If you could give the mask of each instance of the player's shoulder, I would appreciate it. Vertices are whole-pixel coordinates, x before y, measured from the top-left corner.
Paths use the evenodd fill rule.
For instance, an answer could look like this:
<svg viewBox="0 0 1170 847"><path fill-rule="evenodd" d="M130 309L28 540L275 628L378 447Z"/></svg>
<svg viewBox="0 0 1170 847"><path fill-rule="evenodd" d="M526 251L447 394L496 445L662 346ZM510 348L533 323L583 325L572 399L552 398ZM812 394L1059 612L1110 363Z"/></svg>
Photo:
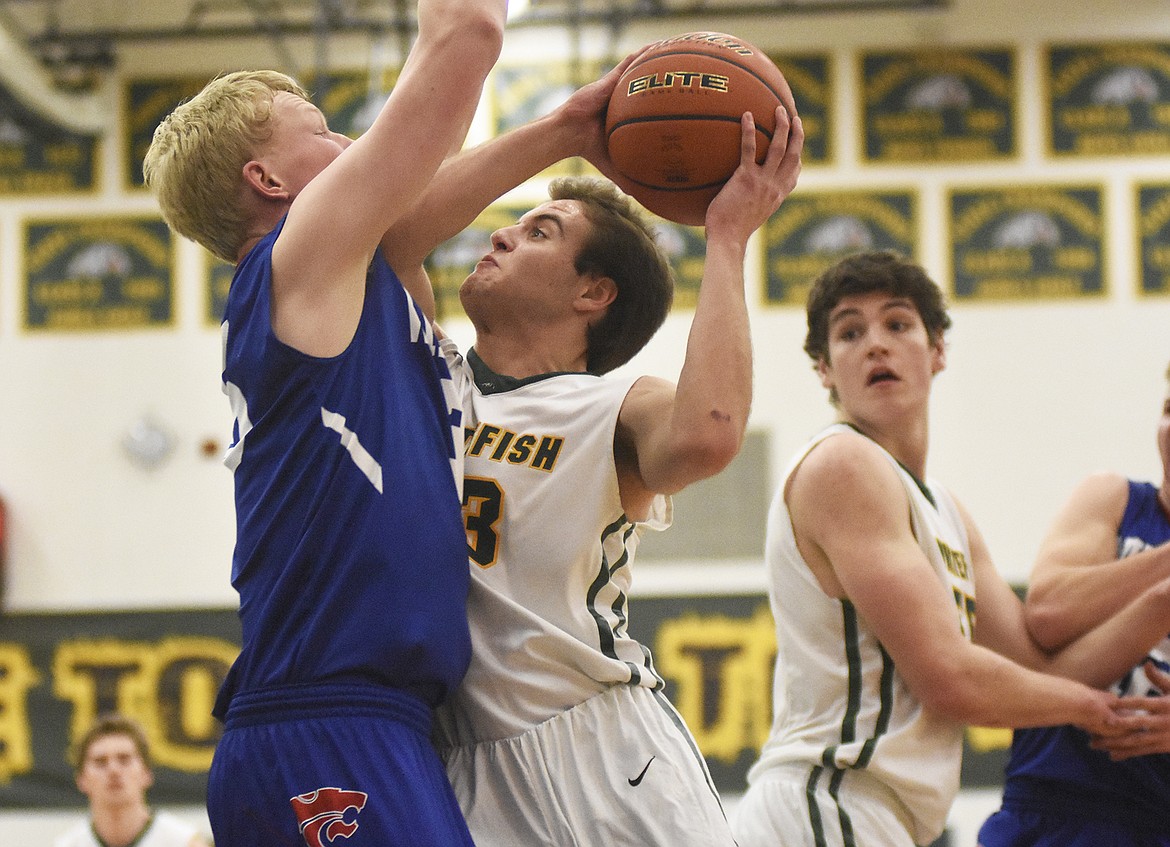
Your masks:
<svg viewBox="0 0 1170 847"><path fill-rule="evenodd" d="M1071 492L1068 499L1071 506L1100 511L1119 506L1123 508L1129 498L1130 482L1125 475L1112 471L1099 471L1084 477Z"/></svg>
<svg viewBox="0 0 1170 847"><path fill-rule="evenodd" d="M892 469L888 453L873 440L850 427L833 427L811 445L800 464L800 472L806 478L824 479L837 484L873 477L890 480Z"/></svg>

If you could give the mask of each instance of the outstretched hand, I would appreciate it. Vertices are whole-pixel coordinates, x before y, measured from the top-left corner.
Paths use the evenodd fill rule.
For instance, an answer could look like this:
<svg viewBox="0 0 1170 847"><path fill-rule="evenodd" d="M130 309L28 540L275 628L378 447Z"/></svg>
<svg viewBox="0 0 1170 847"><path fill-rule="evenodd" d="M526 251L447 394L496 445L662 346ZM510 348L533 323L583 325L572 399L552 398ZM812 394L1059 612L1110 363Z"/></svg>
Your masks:
<svg viewBox="0 0 1170 847"><path fill-rule="evenodd" d="M746 243L748 237L772 215L795 187L801 168L801 155L804 139L803 127L799 117L782 106L777 106L774 134L762 163L756 163L756 133L754 120L750 111L741 117L741 157L739 166L708 206L705 222L708 238L714 233L723 232Z"/></svg>
<svg viewBox="0 0 1170 847"><path fill-rule="evenodd" d="M573 137L578 146L576 154L587 160L605 176L626 191L629 183L614 167L609 157L605 129L608 106L619 79L625 71L648 47L643 47L628 55L612 69L599 79L577 90L559 107L558 112L567 125L573 128Z"/></svg>
<svg viewBox="0 0 1170 847"><path fill-rule="evenodd" d="M1117 761L1145 755L1170 752L1170 696L1154 696L1138 698L1125 698L1119 701L1119 706L1127 711L1137 724L1136 729L1121 735L1109 737L1095 736L1090 744L1092 748L1108 753L1112 760ZM1146 661L1145 672L1152 685L1164 695L1170 694L1170 675L1156 667L1152 661Z"/></svg>

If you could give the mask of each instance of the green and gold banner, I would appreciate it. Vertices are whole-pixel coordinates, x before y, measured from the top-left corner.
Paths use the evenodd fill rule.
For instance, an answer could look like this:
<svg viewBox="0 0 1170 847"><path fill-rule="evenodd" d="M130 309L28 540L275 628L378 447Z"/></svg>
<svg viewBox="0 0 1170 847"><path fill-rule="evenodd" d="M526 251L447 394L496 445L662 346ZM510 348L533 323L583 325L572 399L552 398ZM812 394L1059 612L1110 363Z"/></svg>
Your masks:
<svg viewBox="0 0 1170 847"><path fill-rule="evenodd" d="M994 300L1061 299L1103 296L1106 291L1104 252L1103 188L1096 185L1038 185L1001 188L952 190L949 200L952 288L956 300Z"/></svg>
<svg viewBox="0 0 1170 847"><path fill-rule="evenodd" d="M1170 152L1170 43L1163 42L1059 45L1048 48L1045 65L1048 126L1047 140L1049 153L1055 156L1139 156L1162 155Z"/></svg>
<svg viewBox="0 0 1170 847"><path fill-rule="evenodd" d="M24 327L29 330L65 331L69 330L92 331L148 328L172 325L174 312L173 237L165 224L160 219L125 216L107 217L83 217L26 221L24 231Z"/></svg>
<svg viewBox="0 0 1170 847"><path fill-rule="evenodd" d="M14 196L90 192L97 189L99 142L98 137L78 134L55 125L20 104L12 94L0 87L0 196L10 195Z"/></svg>
<svg viewBox="0 0 1170 847"><path fill-rule="evenodd" d="M868 191L805 191L793 193L764 226L766 270L765 304L803 306L810 286L817 276L847 254L872 250L892 250L912 258L917 255L919 237L917 193L909 190Z"/></svg>
<svg viewBox="0 0 1170 847"><path fill-rule="evenodd" d="M831 70L831 57L825 53L799 55L772 55L771 57L784 76L792 91L805 133L802 162L805 166L832 164L836 159L834 140L836 135L834 104L838 98L837 89Z"/></svg>
<svg viewBox="0 0 1170 847"><path fill-rule="evenodd" d="M1143 295L1170 295L1170 183L1153 183L1136 186L1136 212L1138 247L1140 262L1139 293Z"/></svg>
<svg viewBox="0 0 1170 847"><path fill-rule="evenodd" d="M887 163L919 163L1000 160L1015 156L1018 147L1016 57L1013 49L942 49L938 50L866 52L860 59L859 86L861 103L862 151L866 161Z"/></svg>
<svg viewBox="0 0 1170 847"><path fill-rule="evenodd" d="M157 803L203 803L206 773L222 728L210 715L217 690L239 649L239 625L234 611L207 610L93 613L0 615L0 808L75 806L79 800L67 752L99 713L119 711L141 720L151 743L156 777L150 798Z"/></svg>
<svg viewBox="0 0 1170 847"><path fill-rule="evenodd" d="M66 753L98 713L118 710L142 721L154 749L156 781L150 797L158 804L203 804L207 773L222 727L210 715L219 686L239 651L240 627L234 610L210 609L0 615L0 808L75 807L79 799ZM667 682L667 693L694 734L721 792L742 792L747 774L769 732L772 718L772 679L776 650L769 602L762 594L633 598L630 602L630 633L652 649L657 669ZM963 786L967 787L1000 785L1010 731L968 730Z"/></svg>

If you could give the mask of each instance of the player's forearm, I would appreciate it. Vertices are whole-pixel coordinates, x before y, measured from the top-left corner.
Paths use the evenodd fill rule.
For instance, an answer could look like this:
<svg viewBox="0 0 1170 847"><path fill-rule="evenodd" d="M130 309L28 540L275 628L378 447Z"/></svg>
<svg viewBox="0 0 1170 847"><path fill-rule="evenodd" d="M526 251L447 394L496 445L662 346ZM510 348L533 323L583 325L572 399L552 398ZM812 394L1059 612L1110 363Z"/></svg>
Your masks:
<svg viewBox="0 0 1170 847"><path fill-rule="evenodd" d="M1170 577L1147 589L1117 613L1052 655L1043 669L1047 672L1056 673L1099 687L1105 687L1116 681L1143 659L1151 648L1161 641L1170 629Z"/></svg>
<svg viewBox="0 0 1170 847"><path fill-rule="evenodd" d="M1035 578L1029 587L1026 605L1026 617L1028 628L1037 642L1046 649L1056 649L1098 625L1123 608L1138 594L1170 576L1170 545L1163 545L1111 562L1073 566L1042 567L1044 576Z"/></svg>
<svg viewBox="0 0 1170 847"><path fill-rule="evenodd" d="M673 426L680 438L690 442L681 453L694 457L695 472L707 476L719 471L734 458L741 446L751 408L753 379L751 338L744 288L744 248L738 241L708 240L705 268L676 393Z"/></svg>
<svg viewBox="0 0 1170 847"><path fill-rule="evenodd" d="M971 644L963 658L952 655L946 672L935 673L912 689L927 709L962 723L981 726L1011 728L1069 724L1083 725L1095 692L1078 682L1033 671L991 651Z"/></svg>
<svg viewBox="0 0 1170 847"><path fill-rule="evenodd" d="M387 233L382 246L392 267L417 265L438 246L470 225L480 213L501 196L572 153L572 134L553 116L547 116L447 159L442 165L414 208Z"/></svg>

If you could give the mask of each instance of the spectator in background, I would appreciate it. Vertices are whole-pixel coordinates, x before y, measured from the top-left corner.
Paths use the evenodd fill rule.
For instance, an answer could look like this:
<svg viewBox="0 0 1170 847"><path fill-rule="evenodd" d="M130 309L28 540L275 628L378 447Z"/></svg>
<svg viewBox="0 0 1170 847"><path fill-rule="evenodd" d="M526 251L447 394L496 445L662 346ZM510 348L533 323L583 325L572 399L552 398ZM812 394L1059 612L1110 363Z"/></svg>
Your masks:
<svg viewBox="0 0 1170 847"><path fill-rule="evenodd" d="M149 745L142 727L132 719L116 714L108 714L98 718L72 751L77 787L89 800L89 816L54 841L55 847L207 847L207 843L193 826L166 812L156 812L147 804L146 795L154 780L150 762Z"/></svg>

